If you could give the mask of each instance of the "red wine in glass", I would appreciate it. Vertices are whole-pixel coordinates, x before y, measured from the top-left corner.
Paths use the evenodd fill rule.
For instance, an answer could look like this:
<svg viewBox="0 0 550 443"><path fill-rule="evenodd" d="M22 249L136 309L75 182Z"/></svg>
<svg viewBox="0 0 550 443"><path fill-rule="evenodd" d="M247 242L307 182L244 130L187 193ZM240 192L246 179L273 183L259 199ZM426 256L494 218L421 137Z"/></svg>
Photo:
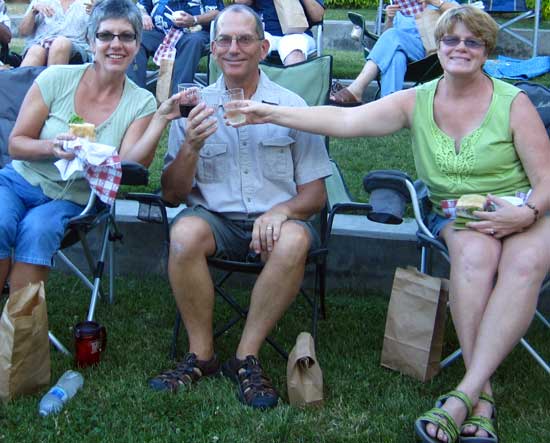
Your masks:
<svg viewBox="0 0 550 443"><path fill-rule="evenodd" d="M192 104L181 104L179 105L180 111L180 113L183 118L187 118L190 112L194 107L196 105Z"/></svg>

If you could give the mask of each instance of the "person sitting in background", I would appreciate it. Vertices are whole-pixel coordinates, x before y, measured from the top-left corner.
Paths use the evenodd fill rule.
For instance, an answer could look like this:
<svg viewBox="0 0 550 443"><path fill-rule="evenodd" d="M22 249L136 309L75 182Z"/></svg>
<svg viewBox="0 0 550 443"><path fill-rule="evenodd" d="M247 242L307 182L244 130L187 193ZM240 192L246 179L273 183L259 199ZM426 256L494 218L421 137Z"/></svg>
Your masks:
<svg viewBox="0 0 550 443"><path fill-rule="evenodd" d="M417 61L427 56L417 27L414 14L407 11L401 11L401 7L397 4L387 5L386 12L386 21L384 31L374 45L368 56L365 64L357 78L348 86L332 94L330 99L333 104L361 104L364 92L369 84L380 75L381 97L403 89L404 80L408 61ZM456 7L457 3L450 0L424 0L425 7L437 8L443 11Z"/></svg>
<svg viewBox="0 0 550 443"><path fill-rule="evenodd" d="M418 87L402 91L353 109L331 107L293 108L249 102L241 111L246 114L248 123L271 123L335 137L384 136L405 128L411 129L414 160L419 178L426 183L434 210L429 219L429 228L446 242L450 257L450 306L466 369L465 374L455 389L439 398L435 407L416 421L415 430L419 437L426 443L468 441L497 442L493 390L490 379L495 371L524 335L534 315L542 282L550 267L550 218L546 214L550 207L550 142L539 114L527 96L518 88L485 75L481 68L496 45L498 25L487 13L469 4L447 10L438 21L435 32L439 58L444 72L442 77ZM441 201L472 193L483 194L496 208L495 212L474 211L478 219L466 223L466 229L455 229L454 221L443 216ZM525 205L515 206L500 197L531 189Z"/></svg>
<svg viewBox="0 0 550 443"><path fill-rule="evenodd" d="M0 170L0 289L9 276L11 294L30 283L47 280L53 256L59 247L69 219L82 211L90 193L90 189L83 175L77 173L64 182L54 164L57 159L74 159L74 154L63 150L64 141L75 139L68 133L68 122L74 114L95 125L96 142L117 147L121 160L134 161L147 166L152 161L158 141L169 120L180 116L176 96L169 99L157 109L154 97L126 78L125 72L138 50L142 29L141 14L131 0L101 0L92 10L87 32L94 58L94 64L52 66L46 69L38 76L25 97L9 140L9 152L13 161Z"/></svg>
<svg viewBox="0 0 550 443"><path fill-rule="evenodd" d="M7 9L4 0L0 0L0 66L4 64L9 64L8 58L9 52L9 44L11 40L12 36L11 31L11 21L7 13Z"/></svg>
<svg viewBox="0 0 550 443"><path fill-rule="evenodd" d="M178 83L192 83L200 60L209 42L210 24L224 6L222 0L139 0L144 27L143 39L138 53L133 64L129 67L127 75L141 87L146 87L146 75L148 58L156 53L166 39L170 40L170 44L174 46L176 51L172 77L172 91L176 94ZM176 30L183 32L174 34ZM180 34L178 38L174 36ZM174 42L174 38L178 39Z"/></svg>
<svg viewBox="0 0 550 443"><path fill-rule="evenodd" d="M266 376L258 358L260 349L266 338L297 295L303 277L308 250L320 243L317 233L308 219L322 209L326 200L324 178L332 172L322 137L273 125L263 125L238 129L218 124L219 112L201 103L193 108L187 119L178 120L172 125L161 183L163 198L176 205L184 201L189 206L174 218L171 229L168 273L173 293L188 335L189 351L177 367L149 380L150 386L156 390L177 391L180 386L189 385L219 372L220 362L214 351L213 324L214 290L206 259L212 256L241 261L256 257L266 263L253 288L244 329L235 355L223 365L222 372L236 384L240 402L255 408L269 408L277 406L278 395L270 379ZM273 83L259 68L258 64L266 56L269 43L264 38L261 20L250 7L234 4L222 11L215 22L216 37L212 43L212 54L224 74L207 90L221 91L242 87L245 98L302 107L306 103L295 94Z"/></svg>
<svg viewBox="0 0 550 443"><path fill-rule="evenodd" d="M235 0L235 3L247 5L251 7L259 14L262 19L264 26L265 35L270 44L268 56L273 51L277 51L282 62L286 66L298 63L306 60L308 55L316 50L316 43L312 36L311 29L301 34L290 34L284 35L281 26L275 7L273 0ZM322 22L324 14L324 4L323 0L301 0L300 2L304 10L307 19L310 24L314 24Z"/></svg>
<svg viewBox="0 0 550 443"><path fill-rule="evenodd" d="M90 56L90 52L86 37L86 31L89 17L83 0L32 0L19 26L19 34L27 39L23 54L23 60L20 66L47 66L59 64L80 63L88 62Z"/></svg>

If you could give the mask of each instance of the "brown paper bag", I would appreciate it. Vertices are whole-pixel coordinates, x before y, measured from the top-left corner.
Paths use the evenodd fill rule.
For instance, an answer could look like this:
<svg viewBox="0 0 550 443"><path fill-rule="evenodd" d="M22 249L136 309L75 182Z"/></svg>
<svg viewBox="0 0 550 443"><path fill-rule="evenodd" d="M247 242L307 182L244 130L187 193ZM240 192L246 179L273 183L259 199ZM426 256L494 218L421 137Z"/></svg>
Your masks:
<svg viewBox="0 0 550 443"><path fill-rule="evenodd" d="M381 365L398 371L423 381L429 380L439 372L442 351L448 293L448 281L426 275L413 268L397 268L394 280L388 309L381 361Z"/></svg>
<svg viewBox="0 0 550 443"><path fill-rule="evenodd" d="M435 38L435 30L437 21L441 15L441 11L429 8L425 8L422 13L418 14L415 18L417 28L419 32L427 56L437 51L437 44Z"/></svg>
<svg viewBox="0 0 550 443"><path fill-rule="evenodd" d="M28 286L19 290L10 296L4 308L0 321L0 399L6 402L20 395L33 393L49 386L51 373L50 366L50 351L48 335L48 322L43 281Z"/></svg>
<svg viewBox="0 0 550 443"><path fill-rule="evenodd" d="M157 81L156 90L156 99L159 104L163 102L171 96L172 84L172 79L174 60L169 59L165 58L161 58L160 62L159 73Z"/></svg>
<svg viewBox="0 0 550 443"><path fill-rule="evenodd" d="M274 0L274 3L283 34L290 34L303 33L310 27L302 5L299 0Z"/></svg>
<svg viewBox="0 0 550 443"><path fill-rule="evenodd" d="M301 332L297 338L296 343L289 356L287 364L287 385L289 401L291 405L301 407L312 405L322 405L323 401L323 380L322 371L316 357L313 338L309 332Z"/></svg>

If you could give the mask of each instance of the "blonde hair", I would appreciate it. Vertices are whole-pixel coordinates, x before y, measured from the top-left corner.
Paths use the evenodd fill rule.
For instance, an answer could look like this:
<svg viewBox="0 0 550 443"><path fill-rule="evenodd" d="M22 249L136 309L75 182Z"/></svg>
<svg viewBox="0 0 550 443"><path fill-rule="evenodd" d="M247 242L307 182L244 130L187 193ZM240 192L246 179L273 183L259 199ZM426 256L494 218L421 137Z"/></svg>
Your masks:
<svg viewBox="0 0 550 443"><path fill-rule="evenodd" d="M485 43L485 50L488 55L495 49L496 45L497 36L499 28L495 20L482 10L476 7L469 5L462 5L458 7L449 9L442 14L437 23L435 31L435 38L438 45L444 35L451 33L457 23L461 23L477 38L481 40Z"/></svg>

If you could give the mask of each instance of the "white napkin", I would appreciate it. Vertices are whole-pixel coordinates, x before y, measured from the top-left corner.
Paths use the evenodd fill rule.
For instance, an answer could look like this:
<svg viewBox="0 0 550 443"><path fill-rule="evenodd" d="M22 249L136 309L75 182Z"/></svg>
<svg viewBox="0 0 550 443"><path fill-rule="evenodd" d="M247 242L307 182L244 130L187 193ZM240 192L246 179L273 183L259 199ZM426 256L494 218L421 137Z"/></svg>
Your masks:
<svg viewBox="0 0 550 443"><path fill-rule="evenodd" d="M97 166L118 153L115 147L93 142L83 138L79 138L69 141L64 141L63 150L70 152L75 152L76 156L73 160L60 159L54 163L60 172L62 180L67 180L76 172L84 171L85 165L89 164Z"/></svg>

